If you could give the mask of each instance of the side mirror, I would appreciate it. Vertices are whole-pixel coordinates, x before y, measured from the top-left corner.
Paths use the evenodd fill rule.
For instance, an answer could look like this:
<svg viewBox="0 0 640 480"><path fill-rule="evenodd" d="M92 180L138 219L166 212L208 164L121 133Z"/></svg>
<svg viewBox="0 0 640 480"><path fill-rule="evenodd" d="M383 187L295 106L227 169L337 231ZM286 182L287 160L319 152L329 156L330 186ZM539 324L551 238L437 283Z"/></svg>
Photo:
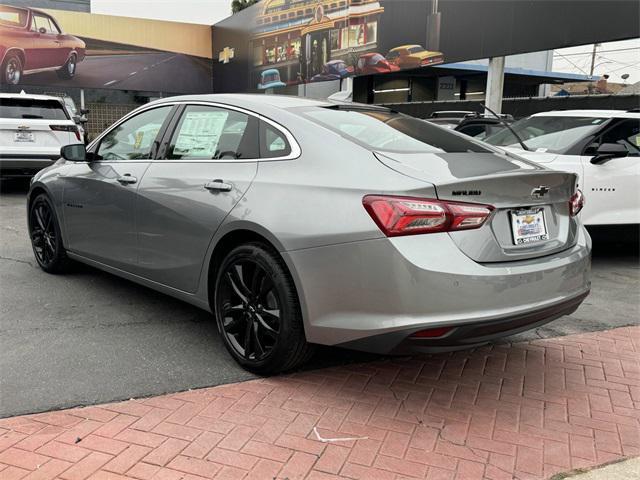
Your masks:
<svg viewBox="0 0 640 480"><path fill-rule="evenodd" d="M590 163L595 164L601 164L606 162L614 158L624 157L628 156L628 152L627 148L623 145L616 143L602 143L598 148L594 157L590 161Z"/></svg>
<svg viewBox="0 0 640 480"><path fill-rule="evenodd" d="M86 148L84 144L73 144L61 147L61 156L66 160L77 162L87 162L87 155Z"/></svg>
<svg viewBox="0 0 640 480"><path fill-rule="evenodd" d="M47 33L47 32L46 28L42 27L38 28L38 33L43 35Z"/></svg>

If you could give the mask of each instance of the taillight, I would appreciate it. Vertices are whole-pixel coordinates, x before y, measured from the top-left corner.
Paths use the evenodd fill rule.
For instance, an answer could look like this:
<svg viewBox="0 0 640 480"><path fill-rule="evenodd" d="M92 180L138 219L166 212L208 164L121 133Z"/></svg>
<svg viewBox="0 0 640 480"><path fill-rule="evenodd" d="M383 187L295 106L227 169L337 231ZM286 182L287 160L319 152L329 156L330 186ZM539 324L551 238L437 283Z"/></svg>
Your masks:
<svg viewBox="0 0 640 480"><path fill-rule="evenodd" d="M396 236L453 231L473 229L481 227L493 211L493 207L488 205L454 202L448 202L431 199L395 196L368 195L363 198L364 207L385 235L389 237Z"/></svg>
<svg viewBox="0 0 640 480"><path fill-rule="evenodd" d="M50 125L50 129L54 131L60 131L71 132L75 133L75 135L78 141L82 141L77 125Z"/></svg>
<svg viewBox="0 0 640 480"><path fill-rule="evenodd" d="M571 216L576 216L582 209L584 205L585 199L584 201L584 196L581 190L577 189L575 193L572 196L569 201L569 210Z"/></svg>

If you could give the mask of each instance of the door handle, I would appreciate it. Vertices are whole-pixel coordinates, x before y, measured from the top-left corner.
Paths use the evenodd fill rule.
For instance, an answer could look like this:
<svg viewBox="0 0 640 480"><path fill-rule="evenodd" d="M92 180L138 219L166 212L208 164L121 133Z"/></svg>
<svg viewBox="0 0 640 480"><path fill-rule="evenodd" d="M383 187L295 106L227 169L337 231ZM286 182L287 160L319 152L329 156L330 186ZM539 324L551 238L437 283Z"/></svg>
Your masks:
<svg viewBox="0 0 640 480"><path fill-rule="evenodd" d="M125 185L133 184L137 183L137 178L130 175L130 174L126 174L116 179L120 184Z"/></svg>
<svg viewBox="0 0 640 480"><path fill-rule="evenodd" d="M232 184L223 182L224 181L220 179L216 179L205 184L204 188L205 188L211 191L219 191L228 192L232 190L233 186Z"/></svg>

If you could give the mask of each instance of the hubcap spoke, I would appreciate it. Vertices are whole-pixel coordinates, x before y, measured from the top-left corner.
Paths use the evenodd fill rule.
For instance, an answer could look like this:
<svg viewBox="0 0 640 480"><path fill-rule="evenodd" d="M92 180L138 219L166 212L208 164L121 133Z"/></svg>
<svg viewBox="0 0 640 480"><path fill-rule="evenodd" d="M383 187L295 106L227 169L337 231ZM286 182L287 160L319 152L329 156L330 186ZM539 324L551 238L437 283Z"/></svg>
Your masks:
<svg viewBox="0 0 640 480"><path fill-rule="evenodd" d="M269 337L274 338L276 338L278 332L268 324L260 314L256 314L257 323Z"/></svg>
<svg viewBox="0 0 640 480"><path fill-rule="evenodd" d="M244 343L243 348L244 346L244 355L246 359L250 359L252 351L251 349L253 325L251 321L247 321L245 330Z"/></svg>
<svg viewBox="0 0 640 480"><path fill-rule="evenodd" d="M234 265L227 273L228 279L233 289L243 302L247 302L250 295L250 291L249 290L244 282L242 274L243 270L240 265Z"/></svg>

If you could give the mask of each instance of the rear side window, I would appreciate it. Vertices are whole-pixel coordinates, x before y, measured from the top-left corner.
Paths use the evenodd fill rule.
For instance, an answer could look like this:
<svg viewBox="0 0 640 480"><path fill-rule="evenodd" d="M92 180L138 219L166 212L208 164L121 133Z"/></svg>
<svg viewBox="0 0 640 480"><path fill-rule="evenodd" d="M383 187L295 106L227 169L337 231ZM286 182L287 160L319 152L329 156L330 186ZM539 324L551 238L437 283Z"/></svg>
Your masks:
<svg viewBox="0 0 640 480"><path fill-rule="evenodd" d="M428 122L401 114L385 110L345 109L325 108L313 108L302 111L304 116L371 150L404 153L460 153L469 152L488 153L493 152L477 142L468 139L462 135L432 124Z"/></svg>
<svg viewBox="0 0 640 480"><path fill-rule="evenodd" d="M186 107L174 132L170 143L167 158L172 159L192 160L199 159L207 160L220 159L254 159L258 157L258 119L237 111L214 107L195 105L191 105Z"/></svg>
<svg viewBox="0 0 640 480"><path fill-rule="evenodd" d="M5 6L0 6L0 25L12 27L25 27L27 20L27 10Z"/></svg>
<svg viewBox="0 0 640 480"><path fill-rule="evenodd" d="M285 136L282 132L271 125L261 120L260 137L260 158L272 158L285 157L291 153L291 148Z"/></svg>
<svg viewBox="0 0 640 480"><path fill-rule="evenodd" d="M56 100L44 100L13 98L2 98L0 101L0 118L11 119L34 119L57 120L67 120L68 118L62 103Z"/></svg>

